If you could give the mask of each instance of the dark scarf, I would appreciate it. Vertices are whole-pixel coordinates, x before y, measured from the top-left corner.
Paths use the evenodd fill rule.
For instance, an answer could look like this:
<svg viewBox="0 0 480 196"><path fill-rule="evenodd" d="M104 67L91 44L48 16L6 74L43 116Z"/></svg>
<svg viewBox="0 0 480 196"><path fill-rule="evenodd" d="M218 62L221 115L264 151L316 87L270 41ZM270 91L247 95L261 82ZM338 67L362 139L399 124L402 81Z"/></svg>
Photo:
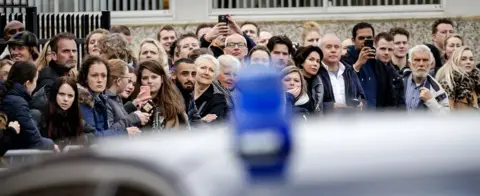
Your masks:
<svg viewBox="0 0 480 196"><path fill-rule="evenodd" d="M53 60L50 61L48 66L52 68L55 72L56 73L60 76L66 76L72 68L69 68L64 65L60 65L58 64Z"/></svg>
<svg viewBox="0 0 480 196"><path fill-rule="evenodd" d="M476 69L474 69L469 74L468 72L466 76L462 76L460 73L456 72L453 73L453 79L454 87L453 89L445 88L445 90L452 100L453 98L455 102L464 100L465 98L467 101L468 105L473 105L474 101L473 98L472 93L474 90L477 94L480 93L480 71ZM442 79L441 85L443 86L447 86L446 82Z"/></svg>

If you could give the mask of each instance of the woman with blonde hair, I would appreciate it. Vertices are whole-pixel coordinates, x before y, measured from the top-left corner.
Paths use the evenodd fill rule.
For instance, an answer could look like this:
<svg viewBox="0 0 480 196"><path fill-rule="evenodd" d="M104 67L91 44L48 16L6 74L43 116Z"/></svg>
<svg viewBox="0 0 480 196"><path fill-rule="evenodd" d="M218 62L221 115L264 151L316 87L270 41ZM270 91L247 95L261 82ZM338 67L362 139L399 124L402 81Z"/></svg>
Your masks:
<svg viewBox="0 0 480 196"><path fill-rule="evenodd" d="M84 49L85 53L89 55L100 55L100 51L99 46L98 48L100 38L101 38L104 36L110 34L108 33L110 32L105 29L100 28L94 30L88 34L85 40Z"/></svg>
<svg viewBox="0 0 480 196"><path fill-rule="evenodd" d="M473 108L478 109L480 86L480 71L474 66L473 53L469 47L462 46L454 51L450 59L445 65L440 68L436 75L436 79L445 90L449 99L451 109L471 109Z"/></svg>
<svg viewBox="0 0 480 196"><path fill-rule="evenodd" d="M49 63L51 59L51 54L50 41L47 41L43 47L42 51L41 51L39 56L35 62L36 68L37 66L38 71L41 71L44 67L48 66Z"/></svg>
<svg viewBox="0 0 480 196"><path fill-rule="evenodd" d="M155 60L159 62L165 70L167 74L168 72L169 74L168 57L168 56L163 46L156 40L149 38L145 38L140 44L140 48L138 58L140 63L141 62L147 60Z"/></svg>
<svg viewBox="0 0 480 196"><path fill-rule="evenodd" d="M2 59L4 60L0 60L0 81L6 81L8 77L10 70L14 63L14 62L8 59Z"/></svg>
<svg viewBox="0 0 480 196"><path fill-rule="evenodd" d="M98 46L100 51L101 57L107 61L113 59L118 59L122 60L126 62L131 66L135 67L136 61L132 51L128 46L127 40L121 35L117 33L113 33L104 36L100 38L98 42Z"/></svg>
<svg viewBox="0 0 480 196"><path fill-rule="evenodd" d="M307 85L301 70L295 66L288 66L283 68L281 72L283 85L287 94L287 102L293 102L295 113L300 114L306 115L306 114L310 113L310 106L312 102L308 94Z"/></svg>
<svg viewBox="0 0 480 196"><path fill-rule="evenodd" d="M107 90L105 91L106 99L107 112L108 122L108 127L112 129L117 129L124 130L126 129L129 134L132 135L138 130L137 126L145 125L148 121L150 117L150 114L139 111L134 112L129 114L125 109L120 95L128 86L130 77L129 76L128 64L121 60L117 59L113 59L108 61L108 68L110 72L107 81Z"/></svg>
<svg viewBox="0 0 480 196"><path fill-rule="evenodd" d="M464 46L464 41L463 37L459 35L454 34L449 36L445 39L444 44L445 52L443 56L445 63L450 59L453 53L456 49L461 47Z"/></svg>
<svg viewBox="0 0 480 196"><path fill-rule="evenodd" d="M312 21L304 23L302 32L301 37L302 39L301 46L308 46L312 45L314 46L318 46L320 38L322 33L320 27L318 23Z"/></svg>

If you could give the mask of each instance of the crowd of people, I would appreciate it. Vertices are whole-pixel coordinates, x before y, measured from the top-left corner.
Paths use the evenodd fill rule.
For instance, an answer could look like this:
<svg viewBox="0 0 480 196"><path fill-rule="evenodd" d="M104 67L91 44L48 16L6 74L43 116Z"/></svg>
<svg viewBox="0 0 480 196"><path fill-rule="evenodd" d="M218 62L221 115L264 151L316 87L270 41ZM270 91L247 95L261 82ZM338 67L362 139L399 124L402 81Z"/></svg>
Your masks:
<svg viewBox="0 0 480 196"><path fill-rule="evenodd" d="M193 126L225 122L235 108L234 95L242 91L235 86L237 72L247 66L266 66L279 71L285 90L285 106L306 119L312 115L375 111L428 111L432 113L445 113L460 109L477 109L480 90L479 71L474 64L473 50L464 45L463 38L455 33L453 21L445 18L436 20L432 27L432 43L409 47L409 30L399 27L393 28L388 32L377 33L371 24L362 21L352 28L351 37L343 41L333 33L323 32L316 22L305 22L300 43L293 43L286 35L277 35L264 31L255 22L246 22L240 25L228 15L227 21L214 24L200 24L195 32L179 35L172 26L163 26L158 33L156 39L146 38L139 44L140 48L138 52L131 51L132 33L127 26L114 26L110 30L96 29L87 36L83 47L78 49L75 36L69 33L60 33L54 36L40 50L36 35L26 30L21 22L13 21L5 27L5 38L7 46L1 56L0 69L2 82L0 86L0 126L1 130L0 155L11 149L46 149L58 151L68 145L90 145L98 138L120 135L136 136L144 132L183 129L188 129ZM76 61L80 50L87 54L80 63Z"/></svg>

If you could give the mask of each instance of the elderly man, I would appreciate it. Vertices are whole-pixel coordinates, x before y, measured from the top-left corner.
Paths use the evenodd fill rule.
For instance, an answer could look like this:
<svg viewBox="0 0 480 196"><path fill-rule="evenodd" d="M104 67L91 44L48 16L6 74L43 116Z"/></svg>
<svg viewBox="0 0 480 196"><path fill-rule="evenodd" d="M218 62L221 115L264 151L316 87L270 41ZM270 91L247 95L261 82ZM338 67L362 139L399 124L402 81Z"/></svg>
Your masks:
<svg viewBox="0 0 480 196"><path fill-rule="evenodd" d="M19 21L15 20L11 21L5 26L4 31L4 40L7 41L14 35L17 33L24 31L25 31L25 27L24 24ZM2 48L3 52L0 56L0 60L3 59L9 59L10 57L8 46L7 47L3 49Z"/></svg>
<svg viewBox="0 0 480 196"><path fill-rule="evenodd" d="M226 38L225 43L224 54L231 55L235 57L240 61L242 65L245 65L245 56L246 56L248 52L247 43L246 39L241 35L239 34L232 34Z"/></svg>
<svg viewBox="0 0 480 196"><path fill-rule="evenodd" d="M342 46L341 45L341 41L335 34L326 34L319 45L324 55L319 72L324 86L324 98L323 103L325 111L338 110L351 111L355 109L360 109L364 106L362 102L365 98L364 92L359 80L352 66L344 63L340 62Z"/></svg>
<svg viewBox="0 0 480 196"><path fill-rule="evenodd" d="M405 94L405 102L408 111L421 110L428 110L439 113L445 113L450 111L448 98L444 90L434 78L428 74L434 58L433 55L428 47L424 45L418 45L409 50L408 60L409 66L411 69L411 73L405 74L404 83L406 91Z"/></svg>

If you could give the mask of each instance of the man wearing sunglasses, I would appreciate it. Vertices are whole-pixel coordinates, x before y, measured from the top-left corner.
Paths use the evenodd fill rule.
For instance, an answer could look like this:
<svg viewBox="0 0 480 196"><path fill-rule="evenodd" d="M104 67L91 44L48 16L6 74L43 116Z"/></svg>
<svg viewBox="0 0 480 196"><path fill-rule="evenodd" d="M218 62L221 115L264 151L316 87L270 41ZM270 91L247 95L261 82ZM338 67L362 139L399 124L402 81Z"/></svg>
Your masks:
<svg viewBox="0 0 480 196"><path fill-rule="evenodd" d="M4 29L4 40L7 41L14 35L17 33L25 31L25 27L24 24L19 21L14 20L7 23L7 24ZM8 46L6 47L1 49L0 51L4 50L0 56L0 60L3 59L10 59L10 55L9 51Z"/></svg>

